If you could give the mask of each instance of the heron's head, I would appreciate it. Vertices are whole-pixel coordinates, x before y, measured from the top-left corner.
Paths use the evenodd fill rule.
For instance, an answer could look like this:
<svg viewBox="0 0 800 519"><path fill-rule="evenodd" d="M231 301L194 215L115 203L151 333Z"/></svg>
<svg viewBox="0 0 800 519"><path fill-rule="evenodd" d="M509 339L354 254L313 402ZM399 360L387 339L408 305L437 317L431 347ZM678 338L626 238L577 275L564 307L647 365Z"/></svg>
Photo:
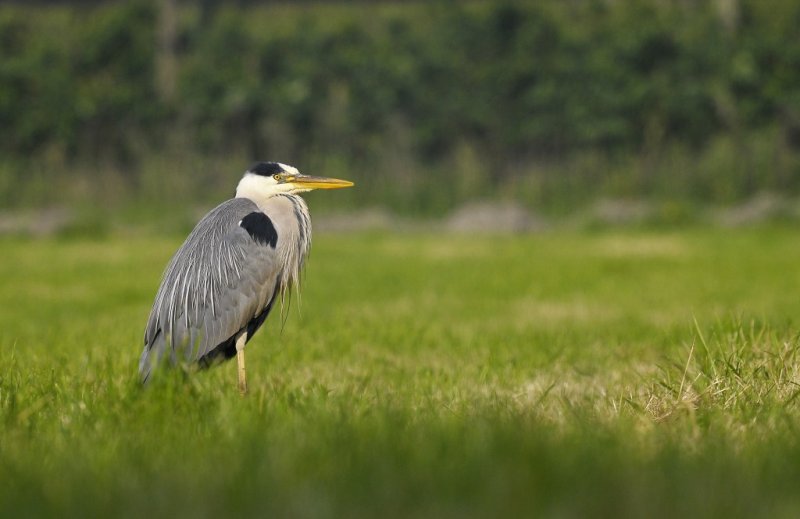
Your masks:
<svg viewBox="0 0 800 519"><path fill-rule="evenodd" d="M245 173L237 187L236 196L254 199L267 198L281 193L294 194L319 189L335 189L353 186L353 182L333 178L301 174L295 167L276 162L259 162L252 165Z"/></svg>

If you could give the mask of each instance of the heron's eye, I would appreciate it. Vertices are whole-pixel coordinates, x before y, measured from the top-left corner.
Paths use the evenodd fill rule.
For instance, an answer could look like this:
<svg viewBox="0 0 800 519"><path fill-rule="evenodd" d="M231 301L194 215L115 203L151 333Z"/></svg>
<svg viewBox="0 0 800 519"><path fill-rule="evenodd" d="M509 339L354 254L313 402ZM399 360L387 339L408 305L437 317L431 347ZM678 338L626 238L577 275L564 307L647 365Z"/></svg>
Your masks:
<svg viewBox="0 0 800 519"><path fill-rule="evenodd" d="M280 174L277 174L273 175L273 177L276 181L280 181L281 180L281 176Z"/></svg>

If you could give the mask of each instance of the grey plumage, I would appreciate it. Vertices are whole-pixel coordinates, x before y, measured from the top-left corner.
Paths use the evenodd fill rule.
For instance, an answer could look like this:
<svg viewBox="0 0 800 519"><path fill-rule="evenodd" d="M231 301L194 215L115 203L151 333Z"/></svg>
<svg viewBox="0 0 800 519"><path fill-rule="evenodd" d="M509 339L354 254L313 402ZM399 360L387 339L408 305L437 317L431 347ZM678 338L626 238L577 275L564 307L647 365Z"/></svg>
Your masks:
<svg viewBox="0 0 800 519"><path fill-rule="evenodd" d="M320 187L348 187L349 182L302 175L295 169L278 163L259 163L248 170L237 189L237 197L221 204L209 212L197 225L170 261L164 273L145 329L144 346L139 365L139 372L143 382L150 378L155 367L164 361L209 364L218 359L225 359L237 354L236 341L241 337L248 341L266 318L276 301L284 303L292 285L298 282L311 242L311 222L306 204L296 193ZM276 168L283 173L273 175Z"/></svg>

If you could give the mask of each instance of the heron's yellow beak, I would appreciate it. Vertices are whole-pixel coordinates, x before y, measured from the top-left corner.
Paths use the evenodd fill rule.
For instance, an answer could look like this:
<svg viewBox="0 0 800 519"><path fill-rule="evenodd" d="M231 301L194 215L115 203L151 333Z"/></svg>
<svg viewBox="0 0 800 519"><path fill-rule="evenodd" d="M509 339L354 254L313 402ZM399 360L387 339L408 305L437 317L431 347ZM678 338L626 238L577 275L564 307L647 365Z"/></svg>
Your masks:
<svg viewBox="0 0 800 519"><path fill-rule="evenodd" d="M298 175L288 181L303 189L339 189L353 186L355 184L350 181L333 178L307 175Z"/></svg>

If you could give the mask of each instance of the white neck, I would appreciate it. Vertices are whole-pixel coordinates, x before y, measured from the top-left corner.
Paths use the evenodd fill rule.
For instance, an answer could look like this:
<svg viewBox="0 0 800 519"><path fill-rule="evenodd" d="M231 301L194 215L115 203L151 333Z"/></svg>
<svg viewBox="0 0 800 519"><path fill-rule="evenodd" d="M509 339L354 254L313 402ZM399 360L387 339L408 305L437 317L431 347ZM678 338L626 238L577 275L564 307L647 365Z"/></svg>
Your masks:
<svg viewBox="0 0 800 519"><path fill-rule="evenodd" d="M245 174L238 184L236 191L236 198L247 198L253 201L262 208L267 200L278 193L278 184L268 182L262 177L250 174Z"/></svg>

